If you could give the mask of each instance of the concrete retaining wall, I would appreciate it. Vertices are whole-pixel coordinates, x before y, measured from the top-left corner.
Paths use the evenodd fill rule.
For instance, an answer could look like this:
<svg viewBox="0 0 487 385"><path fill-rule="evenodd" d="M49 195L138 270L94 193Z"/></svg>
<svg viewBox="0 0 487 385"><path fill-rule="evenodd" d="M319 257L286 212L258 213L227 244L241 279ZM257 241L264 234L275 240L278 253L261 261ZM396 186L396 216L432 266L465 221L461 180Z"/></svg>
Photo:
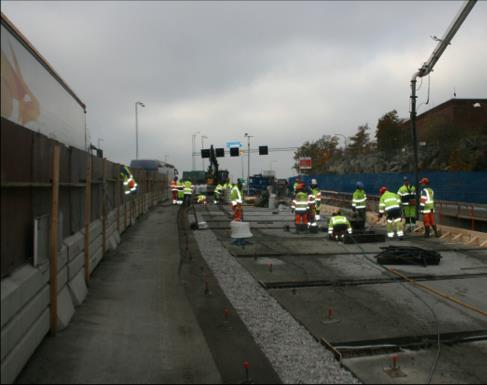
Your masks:
<svg viewBox="0 0 487 385"><path fill-rule="evenodd" d="M12 384L50 329L50 274L49 263L36 267L26 264L15 270L12 274L1 281L1 384ZM57 291L58 321L58 331L68 327L77 306L81 306L87 295L88 291L85 281L84 229L65 239L58 253ZM163 198L161 193L154 192L142 195L107 214L105 222L105 246L103 251L103 219L92 222L90 226L90 241L89 245L91 272L95 270L103 258L107 251L116 249L121 240L121 234L142 215L148 211Z"/></svg>

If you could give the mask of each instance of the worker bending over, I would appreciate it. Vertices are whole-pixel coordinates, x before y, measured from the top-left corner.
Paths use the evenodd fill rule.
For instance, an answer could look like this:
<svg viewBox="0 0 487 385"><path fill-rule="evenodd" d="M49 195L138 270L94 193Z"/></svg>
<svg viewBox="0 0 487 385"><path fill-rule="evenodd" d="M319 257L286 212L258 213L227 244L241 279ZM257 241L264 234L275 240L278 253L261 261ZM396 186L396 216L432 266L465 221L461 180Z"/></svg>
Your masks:
<svg viewBox="0 0 487 385"><path fill-rule="evenodd" d="M429 186L429 178L422 178L419 183L423 186L421 192L420 205L420 209L423 216L423 220L425 231L425 236L427 239L430 235L430 227L432 227L434 231L436 237L440 237L436 226L435 219L435 215L434 192Z"/></svg>
<svg viewBox="0 0 487 385"><path fill-rule="evenodd" d="M389 239L394 239L394 233L395 231L400 241L402 240L404 235L401 214L401 201L400 196L392 192L388 191L387 187L381 187L379 191L380 195L379 210L379 218L381 218L385 212L387 216L387 235Z"/></svg>
<svg viewBox="0 0 487 385"><path fill-rule="evenodd" d="M329 239L334 240L343 240L346 233L352 234L352 227L348 219L344 216L342 214L340 210L333 214L329 221L328 228Z"/></svg>
<svg viewBox="0 0 487 385"><path fill-rule="evenodd" d="M353 194L352 203L352 210L359 219L356 223L357 223L357 228L362 229L365 227L366 217L367 198L366 194L364 190L364 185L360 180L356 184L356 189Z"/></svg>
<svg viewBox="0 0 487 385"><path fill-rule="evenodd" d="M406 232L410 232L414 229L416 221L416 190L414 186L410 185L408 179L405 175L403 178L403 185L399 189L397 193L400 196L401 200L402 213L405 220L405 227Z"/></svg>
<svg viewBox="0 0 487 385"><path fill-rule="evenodd" d="M295 223L297 231L306 230L308 226L308 216L309 210L308 195L305 191L305 185L301 181L296 187L296 192L292 207L295 213Z"/></svg>
<svg viewBox="0 0 487 385"><path fill-rule="evenodd" d="M223 185L220 183L218 183L214 191L214 204L221 204L222 202Z"/></svg>
<svg viewBox="0 0 487 385"><path fill-rule="evenodd" d="M233 221L243 221L243 195L242 191L243 185L243 180L239 178L236 185L234 184L231 190L230 194L230 198L232 207L233 215Z"/></svg>
<svg viewBox="0 0 487 385"><path fill-rule="evenodd" d="M207 198L205 194L201 193L202 194L199 194L197 198L197 202L198 204L207 205Z"/></svg>

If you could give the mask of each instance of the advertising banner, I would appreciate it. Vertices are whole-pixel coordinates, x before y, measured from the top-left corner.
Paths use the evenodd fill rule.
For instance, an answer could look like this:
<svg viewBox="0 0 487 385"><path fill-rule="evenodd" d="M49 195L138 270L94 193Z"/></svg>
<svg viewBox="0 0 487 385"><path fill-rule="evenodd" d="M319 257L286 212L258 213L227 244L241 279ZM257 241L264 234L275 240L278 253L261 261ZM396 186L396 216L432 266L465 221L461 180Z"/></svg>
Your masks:
<svg viewBox="0 0 487 385"><path fill-rule="evenodd" d="M84 107L66 89L47 69L5 25L2 17L1 34L1 117L32 130L43 134L67 145L86 150L90 142L89 134L86 130Z"/></svg>

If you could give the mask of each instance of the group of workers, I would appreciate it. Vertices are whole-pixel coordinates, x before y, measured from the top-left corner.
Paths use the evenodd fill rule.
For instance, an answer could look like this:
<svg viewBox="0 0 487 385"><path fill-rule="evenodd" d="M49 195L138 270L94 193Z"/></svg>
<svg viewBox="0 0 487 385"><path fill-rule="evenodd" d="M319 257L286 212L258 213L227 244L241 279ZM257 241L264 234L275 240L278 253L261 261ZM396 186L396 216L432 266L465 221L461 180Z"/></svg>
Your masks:
<svg viewBox="0 0 487 385"><path fill-rule="evenodd" d="M387 222L386 229L388 238L393 239L396 235L401 241L404 236L403 218L406 226L406 231L413 231L416 221L416 188L409 183L408 177L403 177L403 184L396 193L389 191L386 186L381 187L379 191L380 198L379 203L379 219L385 215ZM321 194L315 179L312 180L310 188L306 189L305 185L298 177L294 185L294 197L292 207L295 213L296 230L311 229L317 226L317 222L320 218ZM420 197L420 211L423 217L425 232L425 237L429 237L432 228L437 238L439 234L436 226L434 212L435 208L434 199L434 192L429 185L429 178L422 178L419 182L422 187ZM365 228L367 204L367 196L362 182L357 182L355 191L352 198L352 209L355 219L355 228L360 229ZM350 221L339 210L331 216L328 225L328 231L330 239L341 240L347 233L352 235L352 227Z"/></svg>
<svg viewBox="0 0 487 385"><path fill-rule="evenodd" d="M223 183L219 183L215 186L214 195L214 204L225 204L227 193L228 190L233 213L233 220L238 221L243 221L243 179L238 178L237 183L232 184L229 179ZM171 183L172 201L173 205L184 205L188 206L192 200L194 189L191 181L180 181L176 175ZM205 205L208 204L206 193L199 193L196 198L196 203Z"/></svg>

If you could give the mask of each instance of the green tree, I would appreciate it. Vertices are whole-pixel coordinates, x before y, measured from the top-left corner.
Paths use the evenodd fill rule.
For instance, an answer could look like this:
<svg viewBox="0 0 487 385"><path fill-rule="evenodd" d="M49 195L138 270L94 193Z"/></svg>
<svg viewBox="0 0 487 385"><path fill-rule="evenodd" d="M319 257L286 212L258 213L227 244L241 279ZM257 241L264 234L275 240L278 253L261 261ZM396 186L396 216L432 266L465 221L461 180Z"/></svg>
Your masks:
<svg viewBox="0 0 487 385"><path fill-rule="evenodd" d="M388 153L394 152L400 150L407 142L406 140L407 134L405 130L401 129L402 123L396 110L392 110L381 117L378 121L376 135L378 150Z"/></svg>
<svg viewBox="0 0 487 385"><path fill-rule="evenodd" d="M364 125L359 126L357 132L354 136L350 137L350 143L347 148L347 153L353 156L367 153L370 149L370 144L371 146L370 140L369 127L367 123Z"/></svg>

